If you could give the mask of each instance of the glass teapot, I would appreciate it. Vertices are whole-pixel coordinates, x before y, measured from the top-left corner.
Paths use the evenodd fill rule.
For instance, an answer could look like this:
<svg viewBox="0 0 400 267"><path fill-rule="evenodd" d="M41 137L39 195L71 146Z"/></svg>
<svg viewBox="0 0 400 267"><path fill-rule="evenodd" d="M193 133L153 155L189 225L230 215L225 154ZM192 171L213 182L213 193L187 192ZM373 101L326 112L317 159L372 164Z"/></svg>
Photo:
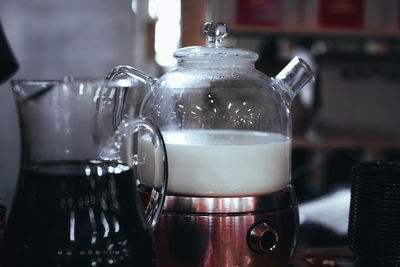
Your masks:
<svg viewBox="0 0 400 267"><path fill-rule="evenodd" d="M109 80L129 76L146 84L150 89L141 106L141 115L151 120L161 129L167 147L169 176L168 193L173 194L193 196L248 196L264 194L280 190L290 183L291 143L291 118L290 107L293 99L304 85L312 79L313 72L306 62L296 56L275 78L270 78L253 67L258 56L255 52L222 46L222 39L227 35L228 29L224 23L205 23L203 31L210 41L207 47L188 47L177 50L174 55L177 60L177 68L168 72L158 79L153 78L129 66L116 66L108 76Z"/></svg>

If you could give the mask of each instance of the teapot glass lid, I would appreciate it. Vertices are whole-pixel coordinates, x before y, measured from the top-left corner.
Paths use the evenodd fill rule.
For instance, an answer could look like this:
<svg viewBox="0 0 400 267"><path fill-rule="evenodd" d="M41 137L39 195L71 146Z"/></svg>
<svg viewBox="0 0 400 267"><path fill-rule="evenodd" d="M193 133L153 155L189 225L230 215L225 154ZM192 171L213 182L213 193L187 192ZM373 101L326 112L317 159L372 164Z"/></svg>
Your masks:
<svg viewBox="0 0 400 267"><path fill-rule="evenodd" d="M222 45L222 41L224 37L226 37L228 33L228 29L226 23L216 23L206 22L203 28L203 32L207 37L209 44L208 46L194 46L182 48L177 50L174 54L174 56L179 62L183 60L190 61L212 61L229 60L238 60L238 61L242 60L254 62L258 59L257 53L248 50L237 48L226 47Z"/></svg>

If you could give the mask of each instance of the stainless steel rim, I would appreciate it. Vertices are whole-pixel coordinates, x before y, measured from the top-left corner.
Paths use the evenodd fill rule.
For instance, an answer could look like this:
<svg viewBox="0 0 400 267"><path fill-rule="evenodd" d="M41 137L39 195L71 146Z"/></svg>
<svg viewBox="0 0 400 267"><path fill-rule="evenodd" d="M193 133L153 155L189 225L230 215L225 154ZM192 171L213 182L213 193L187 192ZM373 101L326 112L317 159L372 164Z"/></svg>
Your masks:
<svg viewBox="0 0 400 267"><path fill-rule="evenodd" d="M240 197L194 197L178 195L167 195L164 204L164 212L184 213L188 213L192 214L197 213L240 213L255 212L276 211L297 206L297 200L293 185L287 185L283 190L276 192L263 195Z"/></svg>

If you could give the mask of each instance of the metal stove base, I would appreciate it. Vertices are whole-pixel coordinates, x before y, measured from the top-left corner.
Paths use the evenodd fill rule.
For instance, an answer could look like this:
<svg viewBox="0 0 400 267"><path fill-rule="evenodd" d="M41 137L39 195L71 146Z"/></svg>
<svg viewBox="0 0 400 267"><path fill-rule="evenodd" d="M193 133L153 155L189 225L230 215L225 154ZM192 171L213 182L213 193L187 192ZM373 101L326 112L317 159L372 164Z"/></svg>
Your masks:
<svg viewBox="0 0 400 267"><path fill-rule="evenodd" d="M236 208L235 212L224 213L218 208L211 209L204 207L204 203L237 203L241 201L249 202L249 198L237 198L232 202L233 198L199 198L195 201L191 200L191 208L183 208L182 203L186 201L172 196L167 197L165 209L155 232L155 237L158 255L158 266L179 267L223 267L242 266L287 267L290 263L291 257L294 251L298 224L298 208L293 189L291 187L280 192L280 196L274 196L278 199L284 195L292 200L285 204L286 208L282 208L282 201L278 204L279 208L270 201L265 202L264 208L258 197L250 200L258 205L249 205L259 210L249 212L248 205L244 205L247 211L243 212ZM274 198L273 194L267 196L270 200ZM184 212L185 209L191 213ZM225 206L222 210L226 210Z"/></svg>

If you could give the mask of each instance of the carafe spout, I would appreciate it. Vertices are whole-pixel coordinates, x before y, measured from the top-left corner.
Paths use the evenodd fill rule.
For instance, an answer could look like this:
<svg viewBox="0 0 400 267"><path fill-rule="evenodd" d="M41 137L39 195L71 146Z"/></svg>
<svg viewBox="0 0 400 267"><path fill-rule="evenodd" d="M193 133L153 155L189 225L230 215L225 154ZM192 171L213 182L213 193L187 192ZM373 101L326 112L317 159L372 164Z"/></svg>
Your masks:
<svg viewBox="0 0 400 267"><path fill-rule="evenodd" d="M282 71L278 73L274 80L285 93L289 97L290 103L293 99L308 82L314 78L314 72L308 64L308 63L299 57L296 56L286 65Z"/></svg>

